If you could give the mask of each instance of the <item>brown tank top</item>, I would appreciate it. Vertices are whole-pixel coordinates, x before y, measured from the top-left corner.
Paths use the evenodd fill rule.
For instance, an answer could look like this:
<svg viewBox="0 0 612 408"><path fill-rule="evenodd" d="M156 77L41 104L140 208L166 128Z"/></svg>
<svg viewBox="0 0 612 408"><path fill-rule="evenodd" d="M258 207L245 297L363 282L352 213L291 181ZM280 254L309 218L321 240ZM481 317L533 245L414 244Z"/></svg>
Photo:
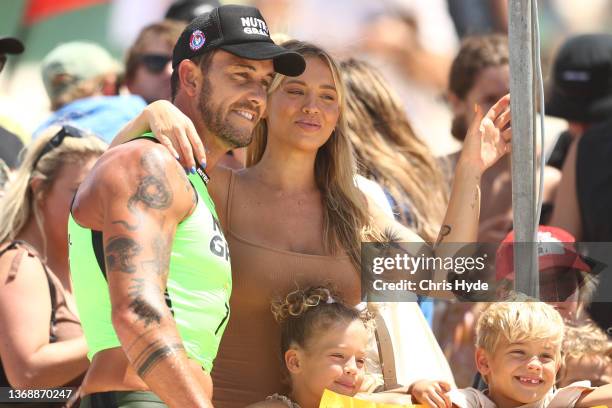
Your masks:
<svg viewBox="0 0 612 408"><path fill-rule="evenodd" d="M77 338L83 335L81 325L76 313L74 303L68 301L67 294L59 279L45 264L38 255L35 249L25 242L16 240L7 245L4 245L0 253L1 256L10 251L17 251L9 269L6 282L13 281L19 272L21 261L24 256L34 257L40 260L46 275L49 286L51 306L49 342L53 343ZM0 364L0 383L7 382L1 386L9 386L2 366ZM83 377L80 376L65 386L79 386Z"/></svg>
<svg viewBox="0 0 612 408"><path fill-rule="evenodd" d="M285 295L296 288L319 284L331 284L348 303L355 305L360 302L360 278L348 256L325 256L304 254L267 247L243 238L232 226L231 218L232 202L236 180L232 172L228 191L226 217L226 237L230 250L233 281L233 289L230 303L231 317L222 340L212 373L214 388L214 407L242 407L265 399L268 395L285 392L283 363L280 353L280 328L273 318L270 305L271 301Z"/></svg>

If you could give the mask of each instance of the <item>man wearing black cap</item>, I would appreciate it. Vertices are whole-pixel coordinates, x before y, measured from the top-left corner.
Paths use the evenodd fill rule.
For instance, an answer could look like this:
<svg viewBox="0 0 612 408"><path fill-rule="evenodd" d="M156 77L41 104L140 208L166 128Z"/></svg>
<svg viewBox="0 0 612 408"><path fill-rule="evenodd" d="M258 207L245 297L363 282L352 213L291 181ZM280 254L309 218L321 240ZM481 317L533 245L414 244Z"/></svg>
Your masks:
<svg viewBox="0 0 612 408"><path fill-rule="evenodd" d="M612 34L588 34L570 38L560 50L554 64L553 88L546 106L547 113L568 120L569 126L567 134L561 136L560 143L565 139L565 145L558 143L555 150L563 154L564 160L561 180L551 224L566 230L575 236L577 241L594 242L612 242L612 190L610 186L612 173ZM601 281L588 310L594 321L612 337L612 303L608 302L612 287L612 279L608 269L601 276Z"/></svg>
<svg viewBox="0 0 612 408"><path fill-rule="evenodd" d="M612 34L586 34L570 38L563 44L554 60L551 85L548 91L546 106L546 115L558 117L568 121L568 130L561 134L548 161L549 165L561 169L568 151L572 142L576 140L592 125L609 119L612 115Z"/></svg>
<svg viewBox="0 0 612 408"><path fill-rule="evenodd" d="M555 60L553 71L553 84L546 106L547 114L563 118L569 121L568 132L560 138L551 159L561 155L565 161L562 178L551 225L562 227L570 232L580 241L612 241L612 218L609 205L612 204L612 196L609 182L612 171L610 164L610 154L612 146L609 141L612 127L609 121L612 117L612 34L587 34L571 38L561 48Z"/></svg>
<svg viewBox="0 0 612 408"><path fill-rule="evenodd" d="M206 186L208 178L202 167L193 168L188 176L166 149L148 139L146 137L113 148L103 155L76 193L69 222L71 271L80 316L92 359L91 367L82 386L83 406L94 407L164 406L187 407L211 406L212 384L210 373L220 340L228 320L231 285L230 255ZM265 22L257 9L243 6L223 6L193 20L180 37L173 51L173 101L176 107L189 116L206 149L208 168L213 167L227 150L248 144L255 125L265 111L267 88L275 71L290 76L300 75L306 66L302 57L275 45L270 38Z"/></svg>

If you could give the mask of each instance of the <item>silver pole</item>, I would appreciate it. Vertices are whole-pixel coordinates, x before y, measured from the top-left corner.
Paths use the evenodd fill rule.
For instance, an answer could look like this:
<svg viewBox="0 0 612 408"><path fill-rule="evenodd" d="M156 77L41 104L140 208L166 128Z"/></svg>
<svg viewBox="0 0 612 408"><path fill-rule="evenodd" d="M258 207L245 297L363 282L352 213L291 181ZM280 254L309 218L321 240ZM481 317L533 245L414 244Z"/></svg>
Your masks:
<svg viewBox="0 0 612 408"><path fill-rule="evenodd" d="M513 139L512 144L512 188L515 243L533 243L536 224L535 215L535 185L534 162L535 150L533 132L534 127L533 80L531 9L531 0L509 0L509 30L510 78ZM518 244L514 246L515 290L536 298L539 293L539 283L537 267L537 245Z"/></svg>

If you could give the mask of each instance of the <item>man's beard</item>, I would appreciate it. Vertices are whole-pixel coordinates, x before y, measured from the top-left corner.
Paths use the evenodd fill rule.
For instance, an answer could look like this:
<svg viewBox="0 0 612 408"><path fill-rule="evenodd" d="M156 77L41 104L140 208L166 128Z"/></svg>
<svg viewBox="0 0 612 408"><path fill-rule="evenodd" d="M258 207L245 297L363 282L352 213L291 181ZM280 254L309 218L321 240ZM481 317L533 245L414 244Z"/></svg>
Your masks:
<svg viewBox="0 0 612 408"><path fill-rule="evenodd" d="M468 129L467 119L465 115L461 114L454 117L452 121L451 129L451 133L454 138L462 142L464 141L467 133Z"/></svg>
<svg viewBox="0 0 612 408"><path fill-rule="evenodd" d="M252 132L248 132L235 126L228 120L224 117L223 108L219 105L214 105L208 96L212 94L212 85L208 78L205 78L199 97L198 108L203 120L204 124L210 132L216 135L226 142L232 148L245 147L251 143L253 137ZM259 111L253 108L250 104L244 104L244 107L257 112Z"/></svg>

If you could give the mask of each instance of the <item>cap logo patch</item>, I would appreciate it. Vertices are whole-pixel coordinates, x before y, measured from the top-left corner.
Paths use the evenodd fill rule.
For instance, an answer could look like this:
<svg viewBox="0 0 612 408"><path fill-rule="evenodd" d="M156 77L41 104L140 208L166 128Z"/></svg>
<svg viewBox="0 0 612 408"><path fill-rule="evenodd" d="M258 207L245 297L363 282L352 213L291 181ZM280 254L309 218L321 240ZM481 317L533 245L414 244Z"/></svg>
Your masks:
<svg viewBox="0 0 612 408"><path fill-rule="evenodd" d="M190 38L189 45L192 51L196 51L200 49L205 43L206 39L202 31L200 30L196 30L191 34Z"/></svg>
<svg viewBox="0 0 612 408"><path fill-rule="evenodd" d="M269 31L267 26L265 22L261 19L253 17L241 17L241 22L243 29L244 33L249 34L261 35L269 37Z"/></svg>

